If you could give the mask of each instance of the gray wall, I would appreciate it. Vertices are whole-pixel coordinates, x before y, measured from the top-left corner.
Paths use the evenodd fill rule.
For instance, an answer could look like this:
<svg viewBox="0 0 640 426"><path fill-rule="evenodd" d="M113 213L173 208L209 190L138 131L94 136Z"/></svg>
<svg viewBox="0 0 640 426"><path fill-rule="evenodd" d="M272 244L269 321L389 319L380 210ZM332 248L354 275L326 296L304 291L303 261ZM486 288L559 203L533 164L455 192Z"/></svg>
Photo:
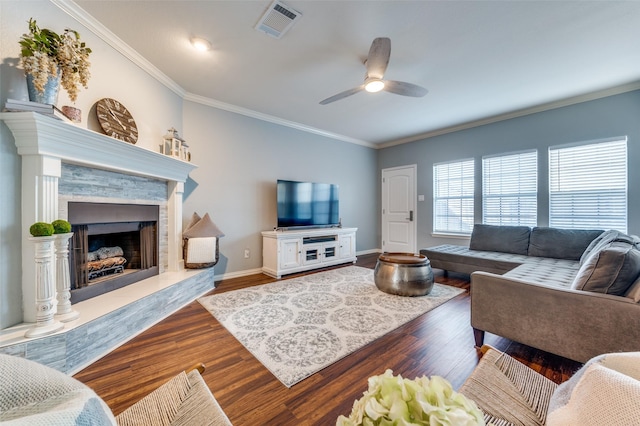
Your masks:
<svg viewBox="0 0 640 426"><path fill-rule="evenodd" d="M185 189L184 202L184 215L187 220L194 211L201 215L208 212L225 235L220 241L221 260L216 267L216 275L256 269L262 266L262 241L260 232L276 227L276 179L284 179L339 184L340 214L343 226L359 228L357 235L357 251L365 251L379 248L377 207L379 195L377 183L377 150L362 146L338 141L191 102L185 102L183 119L185 130L184 138L189 143L193 162L199 166L191 175ZM244 249L250 249L250 259L244 258Z"/></svg>
<svg viewBox="0 0 640 426"><path fill-rule="evenodd" d="M634 91L512 119L379 150L379 169L409 164L418 164L417 192L426 196L424 202L418 202L417 222L418 226L418 248L442 244L465 244L459 239L432 236L433 164L467 158L475 158L476 184L475 220L477 224L482 221L481 199L481 156L531 149L538 149L538 189L538 226L548 226L548 168L547 151L549 146L574 142L594 140L618 136L628 136L628 187L628 233L640 234L640 217L637 213L640 207L640 170L638 166L640 159L640 91Z"/></svg>

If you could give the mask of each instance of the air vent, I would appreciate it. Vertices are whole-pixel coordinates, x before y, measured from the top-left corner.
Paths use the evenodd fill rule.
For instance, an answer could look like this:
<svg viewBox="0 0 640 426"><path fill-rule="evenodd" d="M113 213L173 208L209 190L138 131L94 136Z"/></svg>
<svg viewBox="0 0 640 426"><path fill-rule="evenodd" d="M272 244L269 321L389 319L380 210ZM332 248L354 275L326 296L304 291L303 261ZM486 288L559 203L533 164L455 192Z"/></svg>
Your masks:
<svg viewBox="0 0 640 426"><path fill-rule="evenodd" d="M296 20L302 16L299 12L276 0L272 3L256 25L255 29L277 39L281 38L293 25Z"/></svg>

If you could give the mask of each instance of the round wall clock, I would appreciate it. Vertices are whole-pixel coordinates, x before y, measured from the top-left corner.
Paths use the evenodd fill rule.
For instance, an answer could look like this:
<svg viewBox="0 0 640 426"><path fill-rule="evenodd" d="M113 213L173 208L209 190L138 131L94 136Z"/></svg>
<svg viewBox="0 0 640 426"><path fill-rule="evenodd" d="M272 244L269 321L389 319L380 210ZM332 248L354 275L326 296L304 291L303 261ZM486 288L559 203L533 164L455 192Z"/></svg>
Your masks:
<svg viewBox="0 0 640 426"><path fill-rule="evenodd" d="M134 144L138 141L138 130L135 122L131 114L123 104L113 99L107 98L102 98L96 104L96 111L98 120L104 132L108 135L117 139Z"/></svg>

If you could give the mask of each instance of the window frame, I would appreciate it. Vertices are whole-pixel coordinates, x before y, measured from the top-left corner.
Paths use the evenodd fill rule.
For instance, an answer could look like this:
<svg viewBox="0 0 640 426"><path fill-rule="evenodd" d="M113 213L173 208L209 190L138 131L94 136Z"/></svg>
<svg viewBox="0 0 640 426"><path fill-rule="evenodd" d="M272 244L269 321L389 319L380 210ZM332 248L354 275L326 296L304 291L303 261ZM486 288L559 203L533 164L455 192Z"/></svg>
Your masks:
<svg viewBox="0 0 640 426"><path fill-rule="evenodd" d="M482 156L482 223L493 225L528 226L537 226L538 212L538 178L539 166L537 148L519 151ZM501 165L488 165L496 159L501 160L508 157L518 157L513 160L507 160ZM518 171L516 178L511 173L509 181L504 180L502 176L510 171ZM517 215L507 214L506 210L508 206L515 207ZM494 208L487 202L491 200L497 200L498 208ZM489 195L488 189L496 185L498 190ZM497 170L494 177L490 175L492 167ZM522 210L533 212L528 215L521 215ZM505 189L517 189L517 191L505 192ZM523 168L527 168L524 173L519 173ZM519 179L514 186L513 182L515 178ZM522 161L529 161L533 160L533 164ZM527 207L527 202L534 207ZM496 213L488 213L489 209ZM498 220L489 220L494 217ZM528 189L524 192L522 188ZM507 172L503 171L506 167Z"/></svg>
<svg viewBox="0 0 640 426"><path fill-rule="evenodd" d="M617 137L550 146L548 148L548 161L549 185L548 189L549 205L549 226L570 229L614 229L626 233L628 228L628 195L629 179L628 136ZM593 162L581 167L577 164L581 155L584 159L602 159L602 156L613 153L612 148L616 143L623 144L624 157L616 159L616 164L608 163L593 169ZM570 160L575 163L563 167L557 163L561 161L555 153L564 150L585 148L596 145L608 145L591 153L574 153L572 158L568 157L568 151L565 151L565 161ZM564 174L577 172L586 185L592 184L592 188L561 190L558 185L575 187L580 184L576 179L570 180L564 176L564 182L557 182L564 169ZM595 211L605 211L613 206L621 210L610 215L593 214L590 218L586 213L576 214L576 210L584 212L587 205L591 206L595 205ZM624 182L618 182L614 192L611 186L613 178L623 176ZM571 208L560 209L560 201ZM559 213L563 210L572 211L571 215ZM599 176L603 178L594 183L593 176ZM573 166L570 172L569 166Z"/></svg>
<svg viewBox="0 0 640 426"><path fill-rule="evenodd" d="M470 158L434 163L432 168L433 178L433 210L432 231L433 235L461 236L464 237L470 236L475 222L475 158ZM438 213L440 200L459 200L460 204L459 226L457 230L448 226L445 228L437 228L440 223ZM440 178L438 174L438 169L443 166L450 166L460 164L460 178L453 178L448 175L446 181L460 180L460 196L450 195L449 192L439 197L439 186ZM465 219L470 220L469 230L462 230ZM471 209L471 216L462 213L470 203ZM471 180L470 196L468 193L469 189L466 186L465 180ZM469 167L470 162L471 171L469 175L465 174L465 168ZM455 218L456 216L445 215L446 218Z"/></svg>

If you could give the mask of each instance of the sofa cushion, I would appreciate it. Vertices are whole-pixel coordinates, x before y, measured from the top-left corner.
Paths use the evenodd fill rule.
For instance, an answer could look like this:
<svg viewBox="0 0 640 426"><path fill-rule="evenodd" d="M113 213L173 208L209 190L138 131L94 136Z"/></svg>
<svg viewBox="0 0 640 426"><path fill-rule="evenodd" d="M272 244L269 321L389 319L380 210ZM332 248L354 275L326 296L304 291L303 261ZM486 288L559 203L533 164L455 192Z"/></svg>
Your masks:
<svg viewBox="0 0 640 426"><path fill-rule="evenodd" d="M631 244L624 242L612 242L598 251L592 253L580 268L572 285L573 289L617 295L624 295L640 274L640 252Z"/></svg>
<svg viewBox="0 0 640 426"><path fill-rule="evenodd" d="M527 255L528 251L530 232L530 228L525 226L499 226L493 225L475 224L472 233L469 247L471 250L490 251Z"/></svg>
<svg viewBox="0 0 640 426"><path fill-rule="evenodd" d="M498 274L502 274L520 265L529 259L528 256L510 253L500 253L492 251L485 251L471 250L465 246L455 245L442 245L419 250L425 256L430 260L432 268L439 268L447 270L469 274L476 271L484 271Z"/></svg>
<svg viewBox="0 0 640 426"><path fill-rule="evenodd" d="M585 250L580 259L580 263L581 265L586 261L590 254L601 249L610 243L615 241L619 241L626 242L630 244L635 244L634 238L620 232L616 230L607 230L594 239Z"/></svg>
<svg viewBox="0 0 640 426"><path fill-rule="evenodd" d="M510 279L515 279L541 285L563 288L570 288L579 269L579 263L575 261L545 258L532 258L542 260L539 262L527 262L510 271L506 272L503 276Z"/></svg>
<svg viewBox="0 0 640 426"><path fill-rule="evenodd" d="M531 232L528 253L529 256L545 257L575 260L579 260L589 244L603 232L602 230L582 230L566 229L543 227L534 227Z"/></svg>

